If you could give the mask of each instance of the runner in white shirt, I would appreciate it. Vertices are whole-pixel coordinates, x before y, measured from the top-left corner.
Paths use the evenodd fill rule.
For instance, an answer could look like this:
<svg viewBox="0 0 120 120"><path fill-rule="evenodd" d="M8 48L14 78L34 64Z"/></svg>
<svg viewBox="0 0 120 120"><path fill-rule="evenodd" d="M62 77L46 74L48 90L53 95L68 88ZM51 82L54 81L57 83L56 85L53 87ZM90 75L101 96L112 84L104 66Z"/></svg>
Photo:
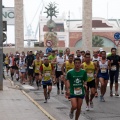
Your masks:
<svg viewBox="0 0 120 120"><path fill-rule="evenodd" d="M96 50L93 51L93 56L92 60L96 65L97 63L98 61L99 63L100 57L98 55L98 51ZM95 79L96 88L95 97L98 97L98 94L97 89L99 85L99 79L97 75Z"/></svg>
<svg viewBox="0 0 120 120"><path fill-rule="evenodd" d="M64 50L59 50L59 54L55 59L53 62L56 63L56 67L55 72L57 84L57 94L60 94L60 91L59 84L61 80L61 94L64 94L63 89L64 83L63 78L63 74L61 68L64 62L63 51Z"/></svg>
<svg viewBox="0 0 120 120"><path fill-rule="evenodd" d="M24 57L24 55L21 55L19 63L20 75L22 85L23 84L25 84L25 79L26 81L25 77L26 69L26 65Z"/></svg>

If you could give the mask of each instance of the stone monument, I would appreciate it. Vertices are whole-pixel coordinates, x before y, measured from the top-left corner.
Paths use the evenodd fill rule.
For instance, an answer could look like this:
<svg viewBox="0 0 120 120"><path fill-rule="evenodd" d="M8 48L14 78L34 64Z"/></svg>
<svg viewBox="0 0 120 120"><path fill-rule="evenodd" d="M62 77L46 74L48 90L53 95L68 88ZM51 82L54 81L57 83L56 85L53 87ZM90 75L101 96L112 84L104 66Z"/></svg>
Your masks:
<svg viewBox="0 0 120 120"><path fill-rule="evenodd" d="M49 29L49 30L44 36L44 46L51 47L57 47L58 43L57 33L53 30L56 26L56 24L52 19L53 16L57 17L56 13L60 13L56 10L57 7L55 3L49 3L48 7L45 7L47 11L43 13L47 13L47 18L50 17L50 20L47 21L47 26Z"/></svg>

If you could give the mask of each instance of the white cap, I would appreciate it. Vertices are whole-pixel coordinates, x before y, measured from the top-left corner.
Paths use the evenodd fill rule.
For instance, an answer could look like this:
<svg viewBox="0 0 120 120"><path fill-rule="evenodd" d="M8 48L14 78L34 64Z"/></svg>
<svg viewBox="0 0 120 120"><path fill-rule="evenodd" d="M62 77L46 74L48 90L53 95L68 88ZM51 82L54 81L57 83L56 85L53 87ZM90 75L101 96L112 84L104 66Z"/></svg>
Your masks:
<svg viewBox="0 0 120 120"><path fill-rule="evenodd" d="M103 48L100 48L99 51L102 52L103 50Z"/></svg>

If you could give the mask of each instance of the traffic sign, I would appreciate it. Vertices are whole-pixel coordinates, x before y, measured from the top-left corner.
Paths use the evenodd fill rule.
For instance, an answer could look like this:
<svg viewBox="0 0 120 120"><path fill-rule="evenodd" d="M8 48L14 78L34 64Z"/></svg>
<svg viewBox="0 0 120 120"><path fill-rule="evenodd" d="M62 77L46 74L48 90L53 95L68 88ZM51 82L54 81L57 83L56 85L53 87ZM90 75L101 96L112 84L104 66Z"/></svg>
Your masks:
<svg viewBox="0 0 120 120"><path fill-rule="evenodd" d="M3 34L3 41L4 43L7 39L7 36L4 32Z"/></svg>
<svg viewBox="0 0 120 120"><path fill-rule="evenodd" d="M117 31L114 35L115 40L119 40L120 38L120 33L118 32Z"/></svg>
<svg viewBox="0 0 120 120"><path fill-rule="evenodd" d="M47 40L46 43L46 45L47 47L51 47L53 44L51 40Z"/></svg>

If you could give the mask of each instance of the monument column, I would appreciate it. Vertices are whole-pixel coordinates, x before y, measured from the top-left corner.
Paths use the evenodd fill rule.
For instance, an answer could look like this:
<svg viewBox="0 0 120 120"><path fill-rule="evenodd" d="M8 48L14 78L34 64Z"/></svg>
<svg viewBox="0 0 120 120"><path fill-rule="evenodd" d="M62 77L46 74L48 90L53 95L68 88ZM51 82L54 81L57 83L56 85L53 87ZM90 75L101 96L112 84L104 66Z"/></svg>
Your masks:
<svg viewBox="0 0 120 120"><path fill-rule="evenodd" d="M24 49L24 29L23 14L23 0L14 0L15 10L15 47L16 51L23 51Z"/></svg>
<svg viewBox="0 0 120 120"><path fill-rule="evenodd" d="M81 11L83 11L82 26L82 48L84 48L84 50L90 50L91 52L92 48L92 0L83 0L83 10Z"/></svg>

